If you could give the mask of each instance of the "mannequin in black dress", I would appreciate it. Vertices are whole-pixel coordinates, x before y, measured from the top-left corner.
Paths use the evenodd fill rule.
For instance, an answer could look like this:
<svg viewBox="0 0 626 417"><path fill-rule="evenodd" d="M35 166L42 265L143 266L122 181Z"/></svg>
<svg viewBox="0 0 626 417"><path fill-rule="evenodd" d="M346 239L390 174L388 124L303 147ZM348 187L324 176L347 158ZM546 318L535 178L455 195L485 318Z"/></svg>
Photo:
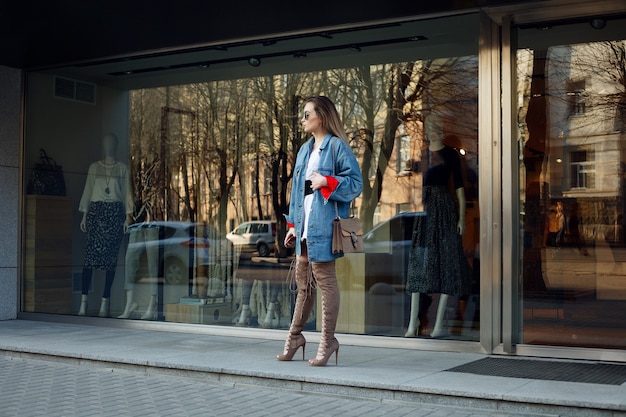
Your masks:
<svg viewBox="0 0 626 417"><path fill-rule="evenodd" d="M443 132L435 117L431 116L426 121L427 136L429 140L429 151L428 166L423 179L423 197L424 207L427 214L425 222L416 228L416 240L411 251L407 283L407 290L411 295L411 311L409 324L405 337L416 337L419 331L420 323L418 316L421 293L440 293L435 325L431 333L432 338L443 336L443 320L449 295L461 295L466 293L472 273L464 254L461 238L465 230L465 222L466 200L460 159L456 150L445 145L443 141ZM458 203L458 211L449 189L450 178L453 182Z"/></svg>

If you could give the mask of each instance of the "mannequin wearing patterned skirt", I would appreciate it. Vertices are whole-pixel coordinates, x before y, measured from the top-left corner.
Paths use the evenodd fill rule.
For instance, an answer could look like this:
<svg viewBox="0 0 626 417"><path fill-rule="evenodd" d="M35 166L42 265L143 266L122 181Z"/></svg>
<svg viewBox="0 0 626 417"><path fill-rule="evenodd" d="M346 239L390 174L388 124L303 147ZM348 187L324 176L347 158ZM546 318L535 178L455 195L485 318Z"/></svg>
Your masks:
<svg viewBox="0 0 626 417"><path fill-rule="evenodd" d="M80 224L81 230L87 234L87 240L85 260L82 279L82 296L78 315L86 315L88 294L94 269L103 270L106 276L99 314L102 318L108 316L110 294L117 266L117 256L123 237L128 225L128 219L132 212L132 201L129 197L129 180L126 165L116 160L115 156L118 140L114 134L110 133L103 136L103 159L90 165L82 197L80 203L79 210L83 215Z"/></svg>

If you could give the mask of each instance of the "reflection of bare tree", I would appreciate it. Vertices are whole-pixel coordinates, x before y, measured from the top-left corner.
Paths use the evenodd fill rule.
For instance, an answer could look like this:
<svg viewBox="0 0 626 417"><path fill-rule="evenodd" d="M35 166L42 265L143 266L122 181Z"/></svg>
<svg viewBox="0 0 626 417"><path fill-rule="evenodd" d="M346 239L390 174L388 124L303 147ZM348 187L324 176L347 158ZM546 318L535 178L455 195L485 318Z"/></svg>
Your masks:
<svg viewBox="0 0 626 417"><path fill-rule="evenodd" d="M401 125L405 127L404 131L409 131L416 121L423 121L425 114L431 112L439 114L445 122L444 131L465 139L464 147L476 153L475 139L477 128L477 65L475 57L466 57L427 61L421 61L387 65L358 67L353 70L355 83L350 86L349 94L357 96L353 105L361 111L352 111L349 121L357 126L353 131L353 137L356 141L357 153L361 160L364 186L360 211L360 216L366 229L372 228L374 213L381 199L386 171L392 158Z"/></svg>
<svg viewBox="0 0 626 417"><path fill-rule="evenodd" d="M520 122L524 119L526 131L522 130L523 141L523 184L525 193L524 210L525 247L524 254L524 284L526 290L543 290L541 250L547 209L553 201L574 201L575 211L566 214L576 229L569 231L579 242L605 240L616 242L621 239L624 205L624 191L623 169L626 153L622 145L626 111L626 43L622 40L571 45L553 46L545 50L522 50L518 52L519 91L523 98L520 110Z"/></svg>
<svg viewBox="0 0 626 417"><path fill-rule="evenodd" d="M282 239L286 230L283 215L288 208L289 190L295 156L305 139L300 126L301 103L304 97L315 94L326 94L336 103L352 139L351 144L361 163L365 186L363 196L357 204L366 227L372 227L374 213L381 200L386 171L392 163L399 136L411 128L400 129L409 122L413 128L426 111L437 111L456 122L448 125L449 133L472 138L475 133L476 69L475 57L390 64L307 73L276 75L250 79L232 80L137 91L131 93L131 155L142 160L150 160L156 151L159 155L167 172L162 201L155 204L162 218L212 223L224 233L228 220L241 221L252 217L277 219L277 244L279 256L283 254ZM159 123L162 108L167 109L167 134L163 137Z"/></svg>

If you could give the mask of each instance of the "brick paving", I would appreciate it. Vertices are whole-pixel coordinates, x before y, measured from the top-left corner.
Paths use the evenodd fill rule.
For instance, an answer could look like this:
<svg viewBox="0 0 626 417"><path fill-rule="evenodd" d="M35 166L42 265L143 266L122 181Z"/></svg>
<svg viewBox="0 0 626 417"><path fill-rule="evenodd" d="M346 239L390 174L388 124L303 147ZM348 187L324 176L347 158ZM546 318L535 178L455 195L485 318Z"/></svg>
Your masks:
<svg viewBox="0 0 626 417"><path fill-rule="evenodd" d="M188 377L176 377L143 373L139 371L111 369L7 356L0 356L0 417L28 417L45 416L49 417L98 416L132 417L147 416L244 416L248 417L265 416L279 417L286 416L355 416L363 417L386 416L399 417L403 416L430 417L529 416L529 414L518 414L416 403L372 400L267 388L246 385L219 383Z"/></svg>

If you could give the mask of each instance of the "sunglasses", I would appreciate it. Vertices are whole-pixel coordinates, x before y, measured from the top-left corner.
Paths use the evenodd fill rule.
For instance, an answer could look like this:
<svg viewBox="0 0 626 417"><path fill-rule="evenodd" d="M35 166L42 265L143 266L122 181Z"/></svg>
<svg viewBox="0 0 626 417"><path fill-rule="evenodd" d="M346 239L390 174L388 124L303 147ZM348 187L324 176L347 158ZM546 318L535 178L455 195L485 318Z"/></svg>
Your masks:
<svg viewBox="0 0 626 417"><path fill-rule="evenodd" d="M310 112L305 112L303 117L306 121L307 120L313 115L315 114Z"/></svg>

